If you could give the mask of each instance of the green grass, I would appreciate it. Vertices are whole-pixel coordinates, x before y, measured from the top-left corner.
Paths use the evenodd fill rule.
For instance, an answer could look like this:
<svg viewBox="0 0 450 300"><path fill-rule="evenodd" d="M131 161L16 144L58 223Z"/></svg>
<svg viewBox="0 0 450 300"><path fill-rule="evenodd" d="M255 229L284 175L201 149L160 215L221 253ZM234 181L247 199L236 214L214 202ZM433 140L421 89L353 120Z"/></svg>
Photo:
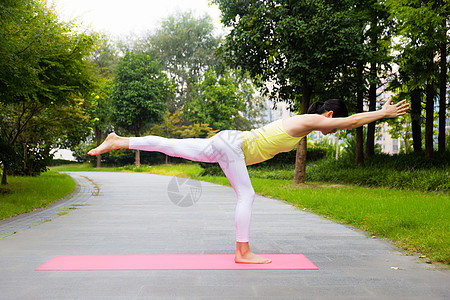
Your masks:
<svg viewBox="0 0 450 300"><path fill-rule="evenodd" d="M58 172L63 172L82 171L103 172L108 172L121 171L120 168L109 168L111 167L103 168L97 168L93 167L88 163L75 163L71 164L56 166L49 167L50 170Z"/></svg>
<svg viewBox="0 0 450 300"><path fill-rule="evenodd" d="M0 186L0 220L20 214L29 212L39 208L43 208L67 195L75 189L76 184L70 176L52 171L49 171L37 177L8 177L8 185L4 186Z"/></svg>
<svg viewBox="0 0 450 300"><path fill-rule="evenodd" d="M354 185L334 185L319 183L297 186L292 186L292 180L263 178L251 178L255 190L258 194L286 201L302 209L319 214L337 222L351 225L379 238L385 238L409 252L425 254L430 261L450 264L450 196L443 192L425 192L401 189L373 188ZM202 168L195 164L183 164L179 165L164 165L140 168L147 168L145 172L164 175L189 177L218 184L229 185L228 180L221 176L200 176ZM131 171L133 167L113 168L106 170L125 171ZM292 172L289 169L280 173ZM77 170L86 170L84 167ZM250 172L259 172L257 169Z"/></svg>
<svg viewBox="0 0 450 300"><path fill-rule="evenodd" d="M193 177L198 176L202 173L203 169L197 164L158 165L151 166L143 165L139 167L133 166L133 165L121 167L108 167L96 168L91 166L87 163L83 164L74 164L50 167L51 170L59 172L87 171L104 172L140 172L163 175L171 176L188 177Z"/></svg>

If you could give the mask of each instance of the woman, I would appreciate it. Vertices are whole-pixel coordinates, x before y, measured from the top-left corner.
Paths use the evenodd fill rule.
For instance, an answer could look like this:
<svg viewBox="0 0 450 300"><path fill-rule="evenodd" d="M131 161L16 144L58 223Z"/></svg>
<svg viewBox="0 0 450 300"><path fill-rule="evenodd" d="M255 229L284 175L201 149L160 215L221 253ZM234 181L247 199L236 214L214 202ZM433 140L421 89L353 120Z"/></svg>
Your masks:
<svg viewBox="0 0 450 300"><path fill-rule="evenodd" d="M225 130L208 139L169 139L157 136L133 137L120 137L112 132L100 146L88 152L89 155L98 155L111 150L124 148L149 151L156 151L164 153L170 156L180 157L191 160L219 164L237 194L237 203L235 215L236 235L236 263L270 263L271 261L251 252L249 245L249 235L252 206L255 194L247 170L246 166L272 158L275 154L292 150L297 146L301 138L313 131L320 131L324 134L334 133L338 130L356 128L383 118L393 118L405 114L409 106L404 100L392 106L390 98L379 111L359 113L349 117L345 104L340 100L332 99L325 102L314 102L308 110L308 113L273 122L259 129L244 132Z"/></svg>

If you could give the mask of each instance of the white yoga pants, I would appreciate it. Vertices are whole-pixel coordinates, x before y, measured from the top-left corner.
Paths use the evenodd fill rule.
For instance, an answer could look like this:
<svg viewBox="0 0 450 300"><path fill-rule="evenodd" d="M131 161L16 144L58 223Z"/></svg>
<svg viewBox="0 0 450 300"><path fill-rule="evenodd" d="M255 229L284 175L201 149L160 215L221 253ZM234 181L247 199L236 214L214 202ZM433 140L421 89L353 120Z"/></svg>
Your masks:
<svg viewBox="0 0 450 300"><path fill-rule="evenodd" d="M130 137L129 144L130 149L161 152L167 155L195 161L211 163L218 163L235 191L237 196L237 204L235 213L236 239L237 242L248 242L251 219L252 207L255 194L248 173L242 148L242 139L239 131L226 130L220 132L216 135L208 139L193 138L183 139L172 139L156 136Z"/></svg>

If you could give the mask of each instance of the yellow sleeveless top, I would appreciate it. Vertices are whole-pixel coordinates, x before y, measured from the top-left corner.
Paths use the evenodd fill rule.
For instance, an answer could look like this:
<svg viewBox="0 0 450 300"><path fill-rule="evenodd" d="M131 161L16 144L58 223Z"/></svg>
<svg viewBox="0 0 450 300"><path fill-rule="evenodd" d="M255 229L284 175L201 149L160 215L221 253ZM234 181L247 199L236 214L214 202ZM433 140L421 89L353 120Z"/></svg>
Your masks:
<svg viewBox="0 0 450 300"><path fill-rule="evenodd" d="M251 165L270 159L280 152L287 152L295 148L303 137L295 137L291 136L284 131L282 124L282 120L278 120L267 125L261 128L249 131L245 131L241 133L243 143L243 147L242 147L245 158L246 165Z"/></svg>

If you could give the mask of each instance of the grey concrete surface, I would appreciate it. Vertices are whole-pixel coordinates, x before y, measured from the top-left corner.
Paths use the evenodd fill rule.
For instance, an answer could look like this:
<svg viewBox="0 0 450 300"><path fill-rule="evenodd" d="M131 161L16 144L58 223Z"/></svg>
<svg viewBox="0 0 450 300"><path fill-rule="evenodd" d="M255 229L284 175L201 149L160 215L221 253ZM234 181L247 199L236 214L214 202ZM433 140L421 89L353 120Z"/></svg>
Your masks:
<svg viewBox="0 0 450 300"><path fill-rule="evenodd" d="M4 232L0 244L0 299L230 299L234 298L245 299L450 299L450 272L419 261L416 257L408 256L385 241L373 239L349 227L331 222L318 216L300 210L280 201L258 196L254 203L251 237L252 250L258 253L300 253L306 255L320 270L275 270L115 271L39 272L33 270L57 255L82 254L214 254L234 252L234 210L236 199L232 188L201 182L201 195L197 203L190 207L177 207L168 197L168 187L172 177L134 173L117 173L73 172L73 176L80 186L79 204L73 195L67 214L46 216L52 221L40 222L26 216L0 223L0 232ZM189 186L185 184L179 190L180 195L189 193ZM101 191L97 196L93 181Z"/></svg>

